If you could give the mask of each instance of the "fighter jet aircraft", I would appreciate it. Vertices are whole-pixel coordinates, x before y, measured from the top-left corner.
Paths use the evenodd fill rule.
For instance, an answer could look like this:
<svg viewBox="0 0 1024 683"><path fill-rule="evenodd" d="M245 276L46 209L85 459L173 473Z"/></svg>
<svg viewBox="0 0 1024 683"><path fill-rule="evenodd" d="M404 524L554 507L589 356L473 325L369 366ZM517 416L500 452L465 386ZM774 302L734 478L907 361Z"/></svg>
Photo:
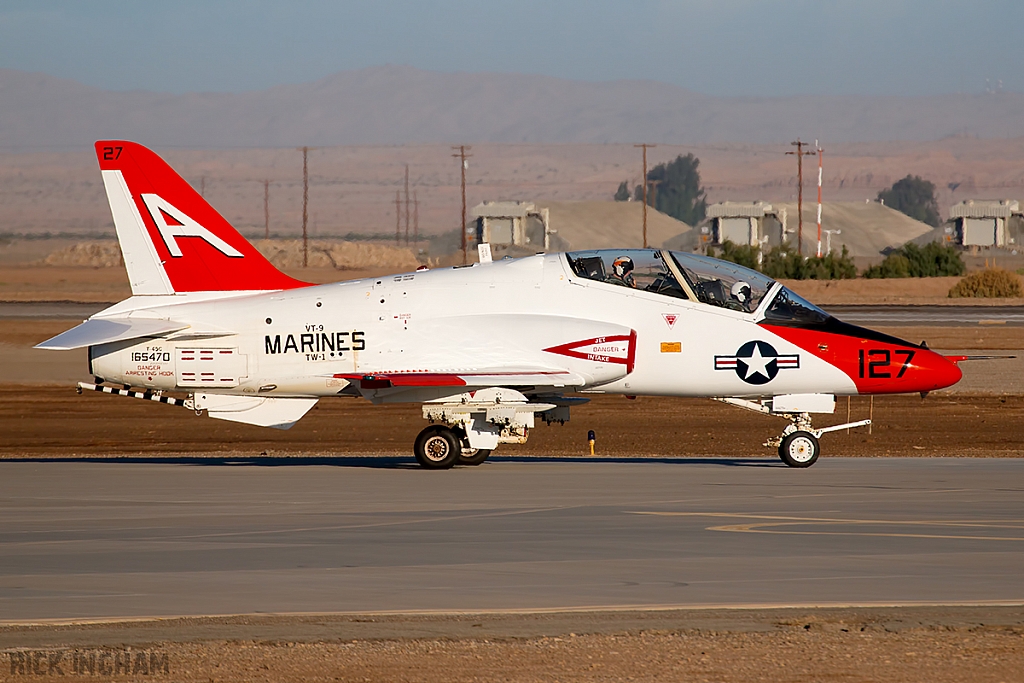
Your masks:
<svg viewBox="0 0 1024 683"><path fill-rule="evenodd" d="M837 396L933 391L959 382L958 360L900 339L842 322L761 273L701 255L661 249L600 250L554 253L314 286L280 273L188 184L151 150L128 141L99 141L96 152L133 295L37 347L56 350L88 347L89 369L96 381L78 387L177 404L214 418L287 429L324 397L360 397L375 403L420 402L428 425L415 440L414 455L424 468L480 464L501 443L524 443L536 422L565 422L572 408L594 394L706 397L789 420L788 426L768 443L788 466L808 467L818 459L822 433L867 424L868 420L814 429L810 414L833 414Z"/></svg>

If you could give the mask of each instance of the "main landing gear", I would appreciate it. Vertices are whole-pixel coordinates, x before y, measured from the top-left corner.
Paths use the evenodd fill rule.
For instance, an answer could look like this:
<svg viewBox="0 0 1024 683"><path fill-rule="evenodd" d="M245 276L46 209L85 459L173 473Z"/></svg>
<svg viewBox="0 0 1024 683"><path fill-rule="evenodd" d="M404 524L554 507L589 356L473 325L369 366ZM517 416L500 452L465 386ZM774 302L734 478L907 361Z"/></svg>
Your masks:
<svg viewBox="0 0 1024 683"><path fill-rule="evenodd" d="M473 466L482 464L491 453L491 449L471 448L462 430L434 423L421 431L414 444L414 454L418 463L426 469L448 469L457 464Z"/></svg>
<svg viewBox="0 0 1024 683"><path fill-rule="evenodd" d="M427 469L447 469L457 465L475 466L485 462L493 450L501 443L525 443L538 415L545 423L564 422L569 419L569 406L587 402L586 398L568 398L555 395L529 398L520 392L505 388L489 388L432 401L423 404L423 416L432 423L417 436L414 447L414 454L418 463Z"/></svg>
<svg viewBox="0 0 1024 683"><path fill-rule="evenodd" d="M797 468L808 468L816 462L820 454L820 437L826 433L863 426L871 424L871 420L864 420L816 429L812 428L810 412L832 413L833 409L826 409L830 405L834 410L834 397L822 395L805 395L809 398L804 401L811 410L796 412L787 408L800 403L791 401L781 401L779 397L758 402L735 398L721 398L716 400L745 409L786 418L791 422L779 436L768 439L763 446L777 448L779 457L787 466Z"/></svg>

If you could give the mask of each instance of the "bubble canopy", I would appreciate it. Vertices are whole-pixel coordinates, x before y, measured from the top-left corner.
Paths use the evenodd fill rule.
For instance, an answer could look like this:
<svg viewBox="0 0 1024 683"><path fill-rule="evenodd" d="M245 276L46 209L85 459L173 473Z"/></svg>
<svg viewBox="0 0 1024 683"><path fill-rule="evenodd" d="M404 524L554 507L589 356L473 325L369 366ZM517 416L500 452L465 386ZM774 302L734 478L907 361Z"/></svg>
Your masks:
<svg viewBox="0 0 1024 683"><path fill-rule="evenodd" d="M761 273L742 266L710 257L673 251L669 252L696 296L697 300L703 303L746 312L754 312L775 283L772 279Z"/></svg>
<svg viewBox="0 0 1024 683"><path fill-rule="evenodd" d="M776 287L776 282L764 274L740 265L701 255L660 249L625 249L621 250L595 250L570 252L566 254L570 267L578 277L746 313L755 313L771 292L775 292L770 303L764 307L764 321L771 324L801 327L817 327L839 323L831 315L783 286Z"/></svg>
<svg viewBox="0 0 1024 683"><path fill-rule="evenodd" d="M599 250L571 252L567 254L569 264L575 274L582 278L693 301L747 313L754 312L775 283L772 279L756 271L731 263L700 255L656 249L627 249L623 250Z"/></svg>

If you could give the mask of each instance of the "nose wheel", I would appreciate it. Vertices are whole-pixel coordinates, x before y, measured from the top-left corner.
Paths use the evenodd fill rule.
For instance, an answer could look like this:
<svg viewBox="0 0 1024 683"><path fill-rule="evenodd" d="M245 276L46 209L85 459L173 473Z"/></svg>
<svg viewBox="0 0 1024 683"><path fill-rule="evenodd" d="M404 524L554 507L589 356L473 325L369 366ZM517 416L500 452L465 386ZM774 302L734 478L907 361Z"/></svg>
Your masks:
<svg viewBox="0 0 1024 683"><path fill-rule="evenodd" d="M808 431L799 430L791 433L783 438L778 448L778 452L781 459L786 465L796 468L807 468L814 464L820 455L820 444L818 438Z"/></svg>

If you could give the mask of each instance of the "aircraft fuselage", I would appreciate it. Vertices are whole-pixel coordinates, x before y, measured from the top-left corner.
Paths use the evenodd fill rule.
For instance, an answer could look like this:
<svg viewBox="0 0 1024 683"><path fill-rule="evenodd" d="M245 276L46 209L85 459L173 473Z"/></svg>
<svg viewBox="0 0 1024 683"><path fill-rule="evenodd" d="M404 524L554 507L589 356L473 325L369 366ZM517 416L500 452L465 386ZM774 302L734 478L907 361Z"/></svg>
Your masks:
<svg viewBox="0 0 1024 683"><path fill-rule="evenodd" d="M216 389L219 393L322 397L338 394L349 382L339 376L387 373L459 373L490 367L561 368L580 376L585 383L563 389L637 395L762 397L783 394L856 394L865 391L931 391L960 372L946 359L926 349L887 342L765 324L757 315L577 277L561 253L333 284L192 303L146 304L147 297L134 297L112 311L121 316L131 301L134 316L167 317L190 326L171 338L124 341L91 348L91 372L108 381L165 390ZM420 401L459 393L459 386L378 389L369 399Z"/></svg>

